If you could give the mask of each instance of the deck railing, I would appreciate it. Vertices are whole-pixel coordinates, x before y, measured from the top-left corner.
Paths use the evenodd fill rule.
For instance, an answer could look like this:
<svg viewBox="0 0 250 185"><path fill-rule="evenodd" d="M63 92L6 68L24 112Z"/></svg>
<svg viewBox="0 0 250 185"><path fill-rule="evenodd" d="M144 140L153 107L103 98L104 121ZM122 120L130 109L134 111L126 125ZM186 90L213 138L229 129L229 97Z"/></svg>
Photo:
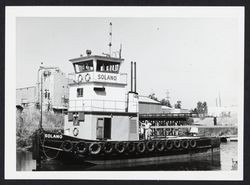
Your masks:
<svg viewBox="0 0 250 185"><path fill-rule="evenodd" d="M111 100L94 100L90 99L92 100L69 100L69 111L92 111L117 112L127 112L127 107L128 103L127 101ZM138 112L138 106L137 104L133 104L135 107Z"/></svg>

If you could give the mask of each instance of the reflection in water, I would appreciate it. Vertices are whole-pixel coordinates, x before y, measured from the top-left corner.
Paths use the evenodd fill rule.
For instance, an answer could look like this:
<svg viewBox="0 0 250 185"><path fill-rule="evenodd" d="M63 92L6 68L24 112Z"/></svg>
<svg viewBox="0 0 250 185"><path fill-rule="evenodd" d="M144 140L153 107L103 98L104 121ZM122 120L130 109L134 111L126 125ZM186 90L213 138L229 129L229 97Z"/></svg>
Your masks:
<svg viewBox="0 0 250 185"><path fill-rule="evenodd" d="M75 164L69 163L71 164L63 164L52 160L46 162L46 165L43 165L41 170L46 171L54 170L59 171L80 171L89 170L87 171L96 170L115 170L124 171L128 170L135 171L142 171L155 170L153 171L162 170L168 171L199 170L232 170L232 162L237 160L237 142L229 142L227 143L221 143L221 149L219 154L217 155L189 160L184 161L182 160L169 163L161 164L146 164L144 163L139 165L133 166L125 166L119 165L108 166L94 165L89 163ZM17 171L32 171L36 166L35 162L32 158L32 154L29 152L17 152Z"/></svg>
<svg viewBox="0 0 250 185"><path fill-rule="evenodd" d="M31 152L23 151L19 151L17 152L16 169L18 171L31 171L36 168L36 164L35 160L32 160L32 154Z"/></svg>

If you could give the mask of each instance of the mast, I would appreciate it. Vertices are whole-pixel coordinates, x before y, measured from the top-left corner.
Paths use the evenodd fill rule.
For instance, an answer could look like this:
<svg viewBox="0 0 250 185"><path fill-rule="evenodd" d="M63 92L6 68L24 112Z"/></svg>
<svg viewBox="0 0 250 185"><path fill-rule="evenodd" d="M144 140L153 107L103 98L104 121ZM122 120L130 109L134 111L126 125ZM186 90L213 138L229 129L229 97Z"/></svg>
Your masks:
<svg viewBox="0 0 250 185"><path fill-rule="evenodd" d="M43 77L42 79L43 74L42 72L41 77L41 103L40 107L41 105L40 110L40 118L39 129L42 129L42 112L43 108L42 110L43 104Z"/></svg>
<svg viewBox="0 0 250 185"><path fill-rule="evenodd" d="M108 44L109 48L109 54L111 58L111 54L112 50L111 52L112 42L112 22L110 22L110 26L109 37L109 46Z"/></svg>

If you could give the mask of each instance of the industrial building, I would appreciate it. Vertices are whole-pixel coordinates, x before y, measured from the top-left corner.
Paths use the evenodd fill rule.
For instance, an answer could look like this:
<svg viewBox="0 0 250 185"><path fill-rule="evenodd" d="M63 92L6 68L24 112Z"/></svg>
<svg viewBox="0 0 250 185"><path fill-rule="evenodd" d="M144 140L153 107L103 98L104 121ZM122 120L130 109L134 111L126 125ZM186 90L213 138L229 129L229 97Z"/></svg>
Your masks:
<svg viewBox="0 0 250 185"><path fill-rule="evenodd" d="M139 96L139 112L140 114L157 113L162 113L162 105L157 101L152 99L147 96Z"/></svg>
<svg viewBox="0 0 250 185"><path fill-rule="evenodd" d="M39 108L40 106L41 98L43 99L43 109L45 110L52 111L58 111L60 112L64 110L67 110L68 106L68 102L69 92L68 85L70 81L66 76L66 74L61 71L58 67L41 67L38 71L37 82L36 86L27 87L23 88L17 88L16 91L16 106L18 109L22 109L28 107L34 107ZM41 81L42 83L42 89L43 95L41 96Z"/></svg>
<svg viewBox="0 0 250 185"><path fill-rule="evenodd" d="M29 86L31 87L17 88L16 91L16 104L17 108L21 109L29 106L34 106L37 100L37 87L35 86Z"/></svg>

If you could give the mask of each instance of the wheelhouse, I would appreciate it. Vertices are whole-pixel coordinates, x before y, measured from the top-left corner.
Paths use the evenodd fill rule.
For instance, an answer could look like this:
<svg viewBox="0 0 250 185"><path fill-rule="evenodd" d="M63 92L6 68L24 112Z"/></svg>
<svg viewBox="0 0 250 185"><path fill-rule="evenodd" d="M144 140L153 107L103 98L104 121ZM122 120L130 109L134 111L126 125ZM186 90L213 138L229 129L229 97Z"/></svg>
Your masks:
<svg viewBox="0 0 250 185"><path fill-rule="evenodd" d="M125 59L106 56L92 55L88 54L87 56L71 59L74 69L74 76L73 83L70 84L69 99L69 106L68 113L65 118L65 129L64 127L65 134L70 136L83 139L100 140L139 140L138 132L139 128L138 121L138 94L135 92L126 92L127 80L127 74L121 73L120 68Z"/></svg>

